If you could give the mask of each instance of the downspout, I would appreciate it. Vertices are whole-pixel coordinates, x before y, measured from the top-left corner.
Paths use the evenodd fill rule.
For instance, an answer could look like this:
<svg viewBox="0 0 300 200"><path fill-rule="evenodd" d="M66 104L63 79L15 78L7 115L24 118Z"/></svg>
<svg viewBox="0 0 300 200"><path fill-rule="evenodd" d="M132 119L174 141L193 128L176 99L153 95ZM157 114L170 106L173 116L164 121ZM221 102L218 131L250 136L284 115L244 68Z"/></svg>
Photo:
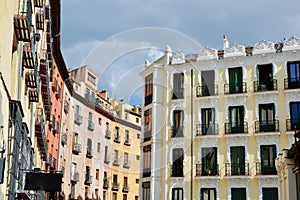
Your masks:
<svg viewBox="0 0 300 200"><path fill-rule="evenodd" d="M191 167L190 172L191 180L190 185L191 189L190 190L190 194L191 200L193 199L193 69L191 69Z"/></svg>

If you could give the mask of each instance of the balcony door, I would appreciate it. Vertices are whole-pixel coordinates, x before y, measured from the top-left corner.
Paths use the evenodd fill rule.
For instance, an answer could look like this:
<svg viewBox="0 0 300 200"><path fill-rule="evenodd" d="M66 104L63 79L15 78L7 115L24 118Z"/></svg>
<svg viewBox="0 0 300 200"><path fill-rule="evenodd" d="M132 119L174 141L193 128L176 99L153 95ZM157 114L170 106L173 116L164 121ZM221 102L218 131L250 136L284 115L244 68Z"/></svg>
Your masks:
<svg viewBox="0 0 300 200"><path fill-rule="evenodd" d="M238 146L236 147L230 147L231 159L231 175L245 175L245 147L243 146Z"/></svg>
<svg viewBox="0 0 300 200"><path fill-rule="evenodd" d="M243 133L244 131L244 107L242 106L231 106L230 108L229 106L230 124L230 132L233 133Z"/></svg>
<svg viewBox="0 0 300 200"><path fill-rule="evenodd" d="M215 133L215 109L213 108L203 108L205 109L201 109L201 113L202 127L202 135L213 134Z"/></svg>
<svg viewBox="0 0 300 200"><path fill-rule="evenodd" d="M288 73L288 84L290 89L297 88L299 88L300 86L300 62L298 61L296 62L289 62L288 65L288 69L287 67Z"/></svg>
<svg viewBox="0 0 300 200"><path fill-rule="evenodd" d="M259 107L259 115L260 127L260 131L264 132L265 131L274 131L275 129L275 111L274 113L275 108L274 104L260 104Z"/></svg>
<svg viewBox="0 0 300 200"><path fill-rule="evenodd" d="M201 71L201 80L202 92L202 96L209 96L214 95L215 91L214 86L215 81L215 77L214 70L211 70L207 71Z"/></svg>
<svg viewBox="0 0 300 200"><path fill-rule="evenodd" d="M291 121L292 127L291 127L293 130L295 125L298 130L300 129L300 102L291 102L290 105L290 111Z"/></svg>
<svg viewBox="0 0 300 200"><path fill-rule="evenodd" d="M261 170L262 174L276 174L275 162L276 154L276 146L274 145L263 145L260 147L261 151Z"/></svg>
<svg viewBox="0 0 300 200"><path fill-rule="evenodd" d="M242 81L243 81L242 67L238 67L236 68L230 68L228 69L229 75L229 90L230 94L236 93L240 93L243 92L243 85Z"/></svg>
<svg viewBox="0 0 300 200"><path fill-rule="evenodd" d="M183 158L184 153L182 148L174 148L172 154L173 152L173 159L172 172L172 176L178 177L182 177L183 175L183 162L184 156Z"/></svg>
<svg viewBox="0 0 300 200"><path fill-rule="evenodd" d="M173 127L174 125L173 133L173 137L179 136L183 136L183 111L181 110L174 110L173 113Z"/></svg>
<svg viewBox="0 0 300 200"><path fill-rule="evenodd" d="M258 65L257 67L257 71L258 83L259 83L258 87L259 91L269 90L273 90L273 65L271 64L268 64L264 65Z"/></svg>
<svg viewBox="0 0 300 200"><path fill-rule="evenodd" d="M217 173L217 148L215 147L211 148L202 148L202 175L216 175Z"/></svg>

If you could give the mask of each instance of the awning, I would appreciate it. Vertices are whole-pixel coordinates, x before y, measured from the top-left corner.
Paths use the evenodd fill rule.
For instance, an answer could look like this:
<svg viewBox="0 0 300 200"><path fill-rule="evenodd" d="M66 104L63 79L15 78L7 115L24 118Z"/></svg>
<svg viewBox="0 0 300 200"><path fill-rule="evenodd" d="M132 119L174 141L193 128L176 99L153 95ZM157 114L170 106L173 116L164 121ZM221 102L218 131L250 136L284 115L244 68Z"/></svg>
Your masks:
<svg viewBox="0 0 300 200"><path fill-rule="evenodd" d="M36 80L36 76L35 76L34 72L27 72L25 76L25 78L26 86L30 88L36 88L37 86Z"/></svg>
<svg viewBox="0 0 300 200"><path fill-rule="evenodd" d="M29 102L38 102L38 94L37 90L33 89L28 90L29 94L28 93L29 98Z"/></svg>
<svg viewBox="0 0 300 200"><path fill-rule="evenodd" d="M42 8L43 6L43 2L44 4L43 0L34 0L34 3L35 7Z"/></svg>
<svg viewBox="0 0 300 200"><path fill-rule="evenodd" d="M28 49L24 49L23 52L23 67L31 69L34 69L34 52L30 49L26 48Z"/></svg>
<svg viewBox="0 0 300 200"><path fill-rule="evenodd" d="M14 24L15 32L17 39L17 40L26 42L30 42L30 27L28 26L28 22L26 17L21 15L18 15L14 17Z"/></svg>
<svg viewBox="0 0 300 200"><path fill-rule="evenodd" d="M44 14L40 12L39 12L37 13L36 14L36 28L40 30L44 30Z"/></svg>

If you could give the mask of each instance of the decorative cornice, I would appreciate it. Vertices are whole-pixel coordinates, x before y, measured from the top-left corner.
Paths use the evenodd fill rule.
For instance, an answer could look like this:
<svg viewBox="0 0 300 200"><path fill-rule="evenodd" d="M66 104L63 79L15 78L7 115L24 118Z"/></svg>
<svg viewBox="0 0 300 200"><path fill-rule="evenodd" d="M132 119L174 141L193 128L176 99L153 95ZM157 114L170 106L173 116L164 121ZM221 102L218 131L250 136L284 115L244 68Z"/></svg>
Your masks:
<svg viewBox="0 0 300 200"><path fill-rule="evenodd" d="M225 49L224 54L224 58L239 56L244 56L246 55L245 51L245 47L241 45L235 44L233 44L233 45Z"/></svg>
<svg viewBox="0 0 300 200"><path fill-rule="evenodd" d="M300 39L298 37L294 36L293 36L287 40L283 42L283 46L282 51L297 50L299 50L300 48Z"/></svg>
<svg viewBox="0 0 300 200"><path fill-rule="evenodd" d="M276 51L274 45L274 43L269 41L263 40L259 42L254 45L253 51L252 53L253 55L265 53L275 53Z"/></svg>
<svg viewBox="0 0 300 200"><path fill-rule="evenodd" d="M203 60L216 59L218 58L217 51L217 50L213 48L206 47L200 51L198 55L197 61Z"/></svg>

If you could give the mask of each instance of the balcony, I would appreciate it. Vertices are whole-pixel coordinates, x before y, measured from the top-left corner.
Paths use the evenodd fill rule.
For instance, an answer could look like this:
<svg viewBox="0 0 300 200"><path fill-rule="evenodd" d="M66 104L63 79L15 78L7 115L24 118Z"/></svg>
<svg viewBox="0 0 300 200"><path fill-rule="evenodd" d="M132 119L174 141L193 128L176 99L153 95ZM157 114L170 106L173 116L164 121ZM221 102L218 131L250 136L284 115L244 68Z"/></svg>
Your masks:
<svg viewBox="0 0 300 200"><path fill-rule="evenodd" d="M225 123L225 134L243 133L248 133L248 123L246 122L242 123Z"/></svg>
<svg viewBox="0 0 300 200"><path fill-rule="evenodd" d="M219 133L219 129L218 124L214 123L215 124L209 124L211 125L205 124L197 124L196 127L196 136L214 135L218 135Z"/></svg>
<svg viewBox="0 0 300 200"><path fill-rule="evenodd" d="M74 172L76 173L72 173L71 176L71 182L75 183L79 182L79 172Z"/></svg>
<svg viewBox="0 0 300 200"><path fill-rule="evenodd" d="M183 165L174 165L174 164L170 166L171 168L171 177L181 177L185 176L183 174Z"/></svg>
<svg viewBox="0 0 300 200"><path fill-rule="evenodd" d="M247 93L247 83L245 82L240 82L242 83L228 84L224 84L224 94L234 94L243 93Z"/></svg>
<svg viewBox="0 0 300 200"><path fill-rule="evenodd" d="M64 112L67 113L69 112L70 105L68 101L65 101L64 106Z"/></svg>
<svg viewBox="0 0 300 200"><path fill-rule="evenodd" d="M178 127L172 126L171 131L171 136L172 138L177 137L184 137L183 131L184 127L182 126Z"/></svg>
<svg viewBox="0 0 300 200"><path fill-rule="evenodd" d="M93 95L86 93L85 96L86 99L94 104L98 106L101 106L98 99L96 99Z"/></svg>
<svg viewBox="0 0 300 200"><path fill-rule="evenodd" d="M130 167L130 161L124 161L123 168L129 169Z"/></svg>
<svg viewBox="0 0 300 200"><path fill-rule="evenodd" d="M85 185L89 185L92 184L92 176L91 176L88 174L85 175L85 179L84 183Z"/></svg>
<svg viewBox="0 0 300 200"><path fill-rule="evenodd" d="M144 100L145 102L144 101L145 106L146 106L152 103L153 99L153 94L149 94L151 95L146 96Z"/></svg>
<svg viewBox="0 0 300 200"><path fill-rule="evenodd" d="M68 134L64 133L62 135L61 141L63 145L66 145L67 143L67 135Z"/></svg>
<svg viewBox="0 0 300 200"><path fill-rule="evenodd" d="M111 132L108 130L106 130L105 134L105 138L110 139L111 139Z"/></svg>
<svg viewBox="0 0 300 200"><path fill-rule="evenodd" d="M248 176L249 174L249 163L225 163L225 176Z"/></svg>
<svg viewBox="0 0 300 200"><path fill-rule="evenodd" d="M52 163L50 165L50 170L55 170L56 168L57 161L54 157L52 160Z"/></svg>
<svg viewBox="0 0 300 200"><path fill-rule="evenodd" d="M75 124L80 125L82 124L82 119L83 117L81 115L77 114L75 114L75 121L74 119Z"/></svg>
<svg viewBox="0 0 300 200"><path fill-rule="evenodd" d="M39 99L38 97L38 93L36 89L30 89L29 91L28 89L28 94L29 102L33 103L37 103Z"/></svg>
<svg viewBox="0 0 300 200"><path fill-rule="evenodd" d="M142 176L143 174L143 178L148 177L152 176L151 175L151 168L144 168L143 171Z"/></svg>
<svg viewBox="0 0 300 200"><path fill-rule="evenodd" d="M88 128L87 126L88 130L93 131L94 131L94 123L90 120L88 120Z"/></svg>
<svg viewBox="0 0 300 200"><path fill-rule="evenodd" d="M255 121L255 133L264 132L278 132L279 130L279 120L272 120L270 121Z"/></svg>
<svg viewBox="0 0 300 200"><path fill-rule="evenodd" d="M110 162L110 156L106 154L104 159L104 163L107 164L111 163Z"/></svg>
<svg viewBox="0 0 300 200"><path fill-rule="evenodd" d="M91 147L88 147L87 150L86 157L90 159L93 157L92 152L92 151Z"/></svg>
<svg viewBox="0 0 300 200"><path fill-rule="evenodd" d="M115 158L113 162L113 166L118 166L116 167L120 166L120 160L122 159L118 158Z"/></svg>
<svg viewBox="0 0 300 200"><path fill-rule="evenodd" d="M127 138L127 139L124 140L124 145L129 146L131 145L131 140Z"/></svg>
<svg viewBox="0 0 300 200"><path fill-rule="evenodd" d="M114 142L119 143L120 143L120 138L119 133L115 133L114 138Z"/></svg>
<svg viewBox="0 0 300 200"><path fill-rule="evenodd" d="M277 90L277 81L278 80L274 79L269 82L264 83L264 84L258 82L260 81L254 81L253 84L254 88L254 92L259 92L272 91Z"/></svg>
<svg viewBox="0 0 300 200"><path fill-rule="evenodd" d="M122 192L127 193L129 192L129 185L127 184L123 184L123 187Z"/></svg>
<svg viewBox="0 0 300 200"><path fill-rule="evenodd" d="M18 41L30 42L30 28L31 24L27 18L26 15L16 15L14 18L14 26L16 37Z"/></svg>
<svg viewBox="0 0 300 200"><path fill-rule="evenodd" d="M73 146L72 150L73 154L74 154L78 155L81 151L81 144L77 143L74 143Z"/></svg>
<svg viewBox="0 0 300 200"><path fill-rule="evenodd" d="M197 86L196 89L196 97L202 97L213 96L218 95L218 85L210 85L206 86Z"/></svg>
<svg viewBox="0 0 300 200"><path fill-rule="evenodd" d="M36 15L36 28L39 30L44 30L44 18L45 18L43 13L39 12L37 12Z"/></svg>
<svg viewBox="0 0 300 200"><path fill-rule="evenodd" d="M219 176L219 169L218 164L216 167L212 168L208 168L204 169L206 168L201 164L196 164L196 176Z"/></svg>
<svg viewBox="0 0 300 200"><path fill-rule="evenodd" d="M145 142L150 141L152 137L152 130L147 130L146 132L146 129L144 133L143 142Z"/></svg>
<svg viewBox="0 0 300 200"><path fill-rule="evenodd" d="M284 81L284 89L296 89L300 88L300 77L296 77L294 78L285 78Z"/></svg>
<svg viewBox="0 0 300 200"><path fill-rule="evenodd" d="M173 90L172 95L172 100L180 99L184 99L184 91L182 90Z"/></svg>
<svg viewBox="0 0 300 200"><path fill-rule="evenodd" d="M31 88L37 88L36 76L34 72L33 71L31 72L27 72L25 75L25 77L26 87Z"/></svg>
<svg viewBox="0 0 300 200"><path fill-rule="evenodd" d="M103 189L107 190L109 187L109 182L107 178L108 177L104 177L103 182Z"/></svg>
<svg viewBox="0 0 300 200"><path fill-rule="evenodd" d="M117 182L113 182L112 185L112 190L114 191L118 191L119 189L119 183Z"/></svg>
<svg viewBox="0 0 300 200"><path fill-rule="evenodd" d="M36 55L34 51L30 48L28 47L24 47L22 61L22 66L25 68L30 69L34 69L35 67L35 55Z"/></svg>
<svg viewBox="0 0 300 200"><path fill-rule="evenodd" d="M291 131L300 130L300 119L298 118L294 118L292 119L286 119L286 131Z"/></svg>
<svg viewBox="0 0 300 200"><path fill-rule="evenodd" d="M267 162L265 163L257 162L256 165L256 175L277 175L277 172L275 166L275 162L274 165L272 165Z"/></svg>

